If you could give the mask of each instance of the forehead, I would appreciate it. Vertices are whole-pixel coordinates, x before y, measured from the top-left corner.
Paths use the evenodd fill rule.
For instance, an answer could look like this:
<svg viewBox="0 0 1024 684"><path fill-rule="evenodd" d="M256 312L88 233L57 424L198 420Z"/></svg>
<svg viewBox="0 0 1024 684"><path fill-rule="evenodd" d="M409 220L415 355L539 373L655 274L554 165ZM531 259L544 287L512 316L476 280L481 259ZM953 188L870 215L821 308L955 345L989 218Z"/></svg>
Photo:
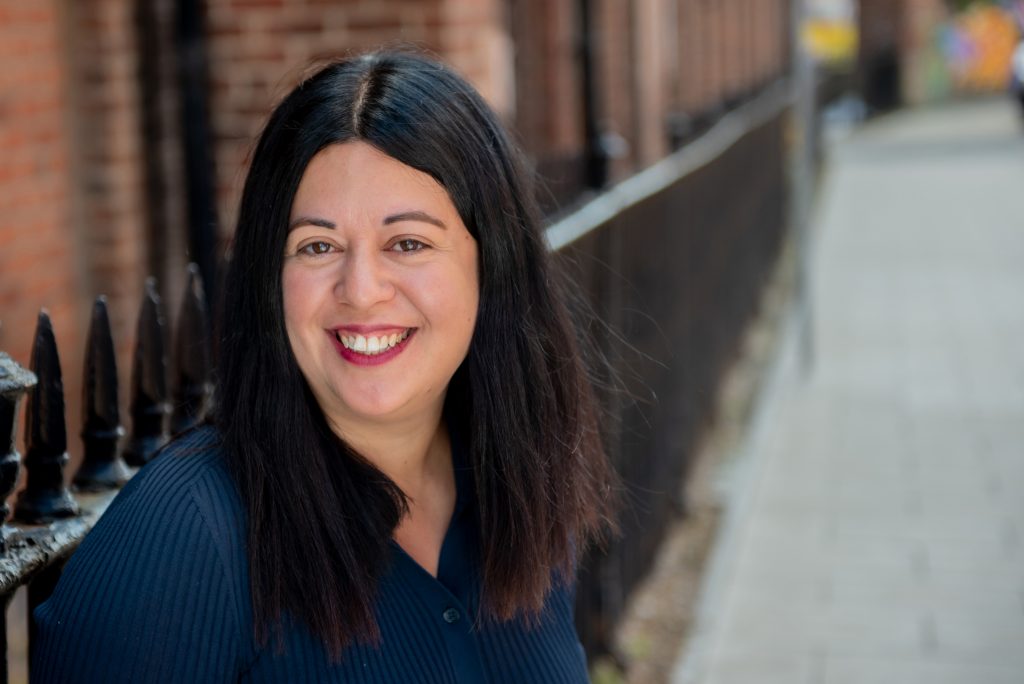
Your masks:
<svg viewBox="0 0 1024 684"><path fill-rule="evenodd" d="M331 145L316 154L306 168L293 201L291 215L314 213L374 213L418 209L444 212L449 218L457 212L447 192L434 178L387 155L367 143L356 141Z"/></svg>

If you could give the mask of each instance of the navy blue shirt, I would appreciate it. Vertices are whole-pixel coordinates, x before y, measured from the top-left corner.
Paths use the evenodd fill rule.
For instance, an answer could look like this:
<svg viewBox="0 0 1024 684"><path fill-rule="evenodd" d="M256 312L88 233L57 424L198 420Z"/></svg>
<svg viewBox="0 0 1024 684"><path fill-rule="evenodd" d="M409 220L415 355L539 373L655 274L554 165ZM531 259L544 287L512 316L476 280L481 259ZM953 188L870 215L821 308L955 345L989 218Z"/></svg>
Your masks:
<svg viewBox="0 0 1024 684"><path fill-rule="evenodd" d="M253 635L243 509L234 484L222 461L214 429L202 428L176 441L128 483L70 560L52 597L36 610L32 682L334 682L462 684L580 683L588 681L585 660L574 628L572 588L555 584L537 625L476 620L481 593L475 539L471 480L456 439L453 445L457 490L455 511L442 547L436 579L393 542L391 563L379 586L376 611L382 639L378 646L355 644L344 652L340 662L332 662L320 641L301 624L286 622L284 649L257 646Z"/></svg>

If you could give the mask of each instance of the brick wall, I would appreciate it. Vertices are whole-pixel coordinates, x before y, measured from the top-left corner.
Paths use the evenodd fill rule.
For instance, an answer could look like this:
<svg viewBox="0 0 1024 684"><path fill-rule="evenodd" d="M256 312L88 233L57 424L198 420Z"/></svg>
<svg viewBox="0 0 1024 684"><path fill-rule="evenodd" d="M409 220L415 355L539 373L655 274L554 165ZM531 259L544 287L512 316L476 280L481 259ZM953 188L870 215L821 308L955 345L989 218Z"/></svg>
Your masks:
<svg viewBox="0 0 1024 684"><path fill-rule="evenodd" d="M87 312L79 292L78 236L73 226L70 139L66 115L68 110L67 87L68 77L60 3L55 0L40 0L30 3L19 0L0 0L0 148L3 160L0 166L0 347L22 365L28 366L37 313L43 306L49 310L60 347L64 372L73 378L81 373L82 320Z"/></svg>
<svg viewBox="0 0 1024 684"><path fill-rule="evenodd" d="M75 168L72 178L76 203L73 223L78 231L79 291L87 302L100 293L108 297L111 326L117 348L123 401L126 406L132 344L147 260L145 222L142 200L143 162L137 71L138 51L133 28L132 3L121 0L91 0L87 2L66 2L70 85L69 95L74 113L72 147ZM88 303L83 304L83 313L88 314Z"/></svg>
<svg viewBox="0 0 1024 684"><path fill-rule="evenodd" d="M0 0L0 147L4 155L0 179L0 347L27 366L35 314L42 305L51 310L64 363L70 435L78 434L81 360L90 302L99 293L108 295L122 379L122 404L127 405L131 347L144 276L158 275L169 318L173 322L181 290L187 238L178 53L175 48L175 0ZM409 44L435 53L465 73L506 120L533 159L578 184L583 143L579 0L205 0L210 114L221 239L229 238L252 143L272 106L301 78L313 61L386 45ZM724 99L741 95L784 70L789 0L592 0L599 126L625 142L611 166L612 181L621 180L667 153L672 117L713 112Z"/></svg>
<svg viewBox="0 0 1024 684"><path fill-rule="evenodd" d="M135 323L147 260L146 222L142 204L143 143L139 117L137 54L132 3L122 0L92 0L88 2L0 0L0 51L5 67L0 73L0 147L5 158L0 173L0 347L25 366L29 364L36 314L42 306L50 311L61 356L64 377L69 445L74 460L79 456L82 360L91 302L96 295L107 294L121 378L122 404L126 406Z"/></svg>
<svg viewBox="0 0 1024 684"><path fill-rule="evenodd" d="M216 137L216 162L222 235L231 234L247 162L254 140L273 105L295 85L313 62L388 45L412 45L440 55L467 76L499 112L509 118L514 108L512 59L506 19L500 0L368 0L289 2L282 0L207 0L213 130Z"/></svg>
<svg viewBox="0 0 1024 684"><path fill-rule="evenodd" d="M515 88L515 107L509 118L527 151L535 158L545 155L571 155L577 153L583 142L583 128L582 89L577 47L578 43L579 20L574 3L545 0L513 0L509 5L509 26L514 42Z"/></svg>

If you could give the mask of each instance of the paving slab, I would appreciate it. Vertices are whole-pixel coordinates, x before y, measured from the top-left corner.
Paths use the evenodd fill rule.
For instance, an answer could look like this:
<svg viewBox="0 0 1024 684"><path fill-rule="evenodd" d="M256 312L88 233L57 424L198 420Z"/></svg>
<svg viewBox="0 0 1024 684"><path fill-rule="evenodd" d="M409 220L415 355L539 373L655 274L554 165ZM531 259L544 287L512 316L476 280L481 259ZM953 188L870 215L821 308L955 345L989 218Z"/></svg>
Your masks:
<svg viewBox="0 0 1024 684"><path fill-rule="evenodd" d="M1024 128L1013 102L994 98L902 112L868 123L830 149L826 178L815 216L809 266L813 364L805 371L792 325L742 451L723 478L729 509L706 576L696 628L675 670L673 684L914 684L1019 684L1024 681L1024 175Z"/></svg>

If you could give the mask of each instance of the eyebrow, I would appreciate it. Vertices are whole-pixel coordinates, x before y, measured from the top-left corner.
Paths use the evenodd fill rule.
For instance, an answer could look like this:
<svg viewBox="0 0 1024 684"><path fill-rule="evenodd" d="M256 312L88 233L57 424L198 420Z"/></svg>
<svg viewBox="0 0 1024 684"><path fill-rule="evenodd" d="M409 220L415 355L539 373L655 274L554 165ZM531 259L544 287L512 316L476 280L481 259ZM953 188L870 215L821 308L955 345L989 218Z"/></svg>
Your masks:
<svg viewBox="0 0 1024 684"><path fill-rule="evenodd" d="M416 210L399 213L387 216L383 221L384 226L399 222L406 221L418 221L434 225L443 229L448 228L443 221L425 212Z"/></svg>
<svg viewBox="0 0 1024 684"><path fill-rule="evenodd" d="M289 223L288 231L290 232L301 225L312 225L329 229L336 229L336 224L325 219L314 217L304 216L300 216Z"/></svg>
<svg viewBox="0 0 1024 684"><path fill-rule="evenodd" d="M446 224L441 220L425 212L418 210L413 210L390 215L384 218L383 225L389 225L400 222L407 221L416 221L423 222L434 225L443 229L447 228ZM290 222L288 230L289 232L302 225L311 225L331 229L336 229L337 225L333 222L322 218L307 216L300 216Z"/></svg>

